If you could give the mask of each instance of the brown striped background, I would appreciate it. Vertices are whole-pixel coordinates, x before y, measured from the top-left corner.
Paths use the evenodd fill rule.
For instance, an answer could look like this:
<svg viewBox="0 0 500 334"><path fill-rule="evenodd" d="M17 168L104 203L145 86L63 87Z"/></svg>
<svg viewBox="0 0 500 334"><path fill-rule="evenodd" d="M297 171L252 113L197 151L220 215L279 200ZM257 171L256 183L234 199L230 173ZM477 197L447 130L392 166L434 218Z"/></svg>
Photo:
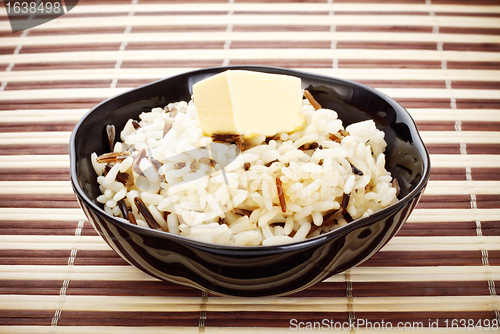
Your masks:
<svg viewBox="0 0 500 334"><path fill-rule="evenodd" d="M292 318L303 323L329 321L341 323L350 319L393 324L391 333L398 332L397 324L423 323L423 327L413 333L444 333L454 319L472 319L475 325L499 318L500 247L500 3L496 0L319 0L311 1L207 0L195 1L120 0L112 1L81 0L73 10L62 17L27 31L12 34L4 6L0 8L0 333L261 333L293 332ZM297 294L278 298L241 299L210 296L194 289L157 281L133 268L115 254L94 231L77 205L69 181L68 139L75 124L88 109L104 99L137 86L178 73L203 67L246 64L280 66L340 77L373 86L396 99L413 115L430 152L432 163L431 179L421 202L397 236L369 261ZM429 329L429 322L439 320L439 329Z"/></svg>

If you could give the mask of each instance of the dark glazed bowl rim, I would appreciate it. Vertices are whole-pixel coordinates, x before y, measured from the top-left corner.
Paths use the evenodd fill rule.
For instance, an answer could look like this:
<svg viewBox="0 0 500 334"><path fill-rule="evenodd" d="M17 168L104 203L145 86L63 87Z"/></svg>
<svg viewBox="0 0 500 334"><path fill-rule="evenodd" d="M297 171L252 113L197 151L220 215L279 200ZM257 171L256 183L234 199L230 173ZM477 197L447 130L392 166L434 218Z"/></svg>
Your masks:
<svg viewBox="0 0 500 334"><path fill-rule="evenodd" d="M402 208L425 188L430 175L430 156L424 144L413 119L406 109L393 99L378 90L356 82L339 78L284 68L264 66L223 66L195 70L167 77L127 91L102 101L91 109L79 120L71 134L69 147L70 163L70 180L75 193L84 204L97 214L105 217L112 223L136 233L152 237L169 239L188 244L195 248L216 250L220 253L229 253L233 255L258 256L259 254L282 253L292 249L303 249L322 244L380 219ZM393 108L398 116L403 116L405 124L409 126L414 142L422 158L423 170L422 177L416 186L406 195L395 203L364 218L359 218L348 224L330 232L308 239L287 244L267 246L231 246L214 244L195 240L189 238L131 224L124 219L112 216L108 214L91 200L85 193L78 182L77 169L77 155L75 143L81 126L89 115L111 100L115 100L161 82L180 76L190 76L203 74L212 75L229 69L239 69L284 74L306 78L319 79L334 82L364 90L381 98Z"/></svg>

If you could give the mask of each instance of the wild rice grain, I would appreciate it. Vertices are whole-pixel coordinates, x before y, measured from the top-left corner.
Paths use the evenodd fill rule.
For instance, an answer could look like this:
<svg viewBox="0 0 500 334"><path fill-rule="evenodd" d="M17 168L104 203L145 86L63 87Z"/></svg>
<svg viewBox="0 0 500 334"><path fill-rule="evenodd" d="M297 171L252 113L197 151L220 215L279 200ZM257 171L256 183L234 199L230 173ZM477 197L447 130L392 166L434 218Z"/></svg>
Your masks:
<svg viewBox="0 0 500 334"><path fill-rule="evenodd" d="M116 137L115 126L113 125L107 125L106 127L106 131L108 140L109 148L109 149L112 153L114 149L115 135Z"/></svg>
<svg viewBox="0 0 500 334"><path fill-rule="evenodd" d="M149 211L142 199L138 197L134 197L134 201L139 211L146 220L147 224L152 228L157 230L161 228L152 215Z"/></svg>
<svg viewBox="0 0 500 334"><path fill-rule="evenodd" d="M312 106L317 110L322 108L321 106L316 100L313 96L308 90L304 90L304 95Z"/></svg>
<svg viewBox="0 0 500 334"><path fill-rule="evenodd" d="M134 214L133 213L129 211L127 215L127 219L129 220L131 224L138 225Z"/></svg>
<svg viewBox="0 0 500 334"><path fill-rule="evenodd" d="M282 182L279 177L276 177L276 183L279 201L282 212L285 213L287 210L286 202L285 200L284 193L282 185Z"/></svg>

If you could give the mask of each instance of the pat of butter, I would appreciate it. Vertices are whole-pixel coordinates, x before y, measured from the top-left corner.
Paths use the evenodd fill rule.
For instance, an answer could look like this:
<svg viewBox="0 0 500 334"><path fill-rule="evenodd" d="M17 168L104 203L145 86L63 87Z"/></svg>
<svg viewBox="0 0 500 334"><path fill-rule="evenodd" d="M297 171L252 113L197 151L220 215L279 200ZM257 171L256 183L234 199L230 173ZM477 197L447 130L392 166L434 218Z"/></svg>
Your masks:
<svg viewBox="0 0 500 334"><path fill-rule="evenodd" d="M303 95L300 78L289 76L241 70L229 70L193 84L193 97L200 123L205 135L210 136L214 134L240 134L247 138L257 135L272 136L281 132L292 132L303 124L304 120L300 113Z"/></svg>

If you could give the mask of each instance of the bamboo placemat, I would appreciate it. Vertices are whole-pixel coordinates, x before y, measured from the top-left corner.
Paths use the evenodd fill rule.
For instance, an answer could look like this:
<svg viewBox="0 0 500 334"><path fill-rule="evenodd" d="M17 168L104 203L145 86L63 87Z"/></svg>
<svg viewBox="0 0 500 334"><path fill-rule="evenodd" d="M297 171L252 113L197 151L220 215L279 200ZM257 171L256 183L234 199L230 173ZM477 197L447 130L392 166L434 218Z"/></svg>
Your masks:
<svg viewBox="0 0 500 334"><path fill-rule="evenodd" d="M495 0L454 1L450 0L318 0L307 3L300 1L219 0L189 1L123 0L109 1L81 0L73 10L58 19L29 30L12 34L4 6L0 10L0 259L0 333L245 333L336 329L343 326L342 332L388 332L441 333L454 327L485 331L486 322L499 321L500 241L500 3ZM88 109L104 99L134 87L181 72L204 67L237 64L251 64L287 67L350 79L373 86L396 99L411 112L431 153L432 177L421 202L397 236L368 262L294 295L278 298L226 298L209 296L197 290L155 280L124 262L99 238L77 205L69 181L68 139L75 124ZM344 325L350 318L358 327L348 328Z"/></svg>

